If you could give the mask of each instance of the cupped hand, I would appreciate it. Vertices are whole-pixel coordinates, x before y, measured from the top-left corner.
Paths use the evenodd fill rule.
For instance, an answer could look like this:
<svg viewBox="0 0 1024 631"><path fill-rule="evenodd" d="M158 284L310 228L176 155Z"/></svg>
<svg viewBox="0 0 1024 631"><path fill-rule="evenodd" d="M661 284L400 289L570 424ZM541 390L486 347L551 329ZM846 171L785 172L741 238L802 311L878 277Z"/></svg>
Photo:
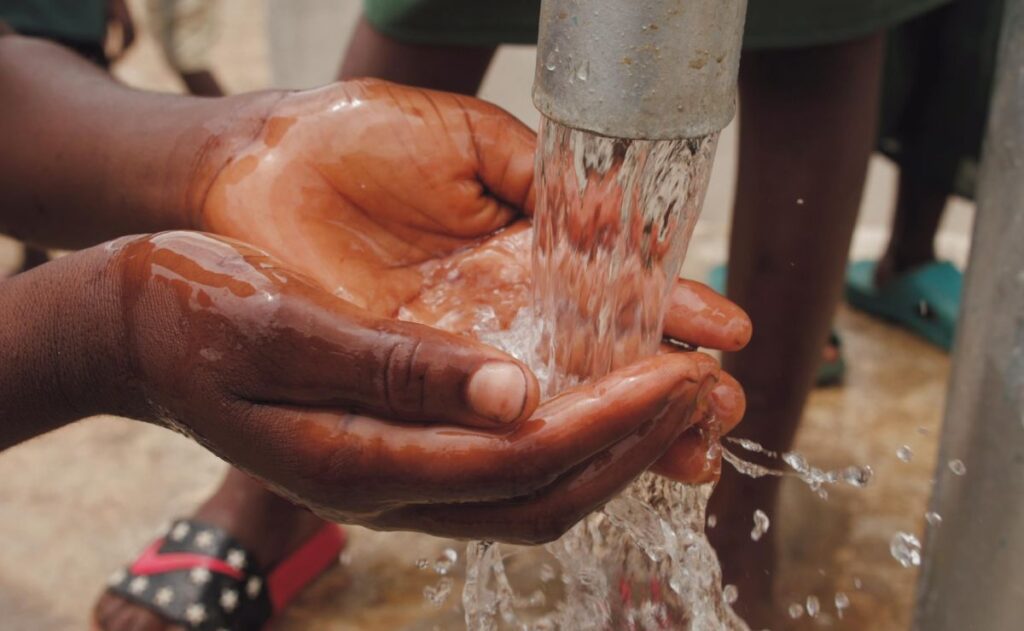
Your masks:
<svg viewBox="0 0 1024 631"><path fill-rule="evenodd" d="M250 246L199 233L176 232L114 242L111 265L120 287L119 303L135 406L188 434L219 455L327 518L382 529L413 529L441 535L536 543L555 538L646 470L685 429L713 414L709 391L718 383L719 371L715 361L700 353L676 353L650 358L538 405L538 387L531 373L510 357L473 339L419 324L378 317L323 290L318 284Z"/></svg>
<svg viewBox="0 0 1024 631"><path fill-rule="evenodd" d="M533 167L535 135L501 108L467 97L402 87L378 81L356 81L287 96L268 117L260 136L222 169L210 188L202 211L201 228L260 246L315 280L327 290L380 317L417 322L469 336L480 332L482 321L492 319L504 329L529 299L531 229L527 216L534 206ZM747 343L751 323L739 308L699 284L680 281L671 293L665 334L691 345L732 351ZM683 481L701 481L717 476L717 437L737 423L743 412L742 390L726 375L711 395L715 421L689 432L672 448L670 458L659 463L658 470Z"/></svg>

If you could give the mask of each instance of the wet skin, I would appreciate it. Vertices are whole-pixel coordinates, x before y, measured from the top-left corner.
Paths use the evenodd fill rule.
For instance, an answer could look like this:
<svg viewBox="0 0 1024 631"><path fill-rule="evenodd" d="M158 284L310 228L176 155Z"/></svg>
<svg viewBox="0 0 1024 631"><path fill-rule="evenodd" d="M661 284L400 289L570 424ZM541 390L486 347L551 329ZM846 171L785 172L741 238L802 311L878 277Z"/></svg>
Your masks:
<svg viewBox="0 0 1024 631"><path fill-rule="evenodd" d="M5 230L50 246L76 246L135 231L190 227L243 237L285 260L283 265L244 245L186 233L168 233L85 250L8 281L0 289L13 314L0 328L4 366L15 367L0 378L0 445L6 446L90 414L109 412L176 425L228 460L326 517L381 527L524 541L548 540L653 463L678 435L714 412L726 429L742 407L742 394L725 379L712 396L707 393L720 374L714 361L695 353L652 358L538 407L535 379L518 364L470 339L394 319L424 293L428 271L447 261L479 262L486 248L472 247L531 208L532 133L493 106L379 84L344 84L305 94L266 93L221 100L161 96L125 89L56 47L17 37L0 44L0 77L19 98L0 103L0 126L19 150L4 155L1 224ZM726 302L709 298L707 312L732 323ZM478 279L500 278L500 266L482 267Z"/></svg>
<svg viewBox="0 0 1024 631"><path fill-rule="evenodd" d="M129 90L55 46L14 36L0 42L0 82L14 97L0 101L0 129L13 151L0 153L0 229L42 245L79 248L122 235L191 227L251 240L279 259L245 244L197 233L175 232L131 238L72 254L0 284L0 302L9 316L0 325L0 449L90 414L115 413L174 426L279 491L333 520L459 536L533 542L549 540L611 496L668 450L657 469L688 481L712 477L715 436L736 424L743 410L743 392L707 355L675 352L642 361L546 402L538 402L536 381L519 363L464 336L466 321L472 304L496 305L506 316L522 297L526 219L532 205L533 134L496 108L475 101L369 83L342 84L306 94L265 93L220 99L191 99ZM694 345L733 350L749 339L750 323L736 307L697 284L677 284L665 333Z"/></svg>
<svg viewBox="0 0 1024 631"><path fill-rule="evenodd" d="M482 309L492 310L503 327L529 299L531 234L528 217L533 208L534 133L498 107L472 98L363 79L290 96L275 105L261 134L223 169L211 185L199 222L204 229L259 245L316 280L327 289L378 315L419 322L470 335ZM670 296L666 334L693 345L728 350L740 349L750 337L750 323L743 311L698 283L680 282ZM722 409L716 418L724 427L706 427L701 441L689 435L658 468L688 482L714 478L718 465L707 466L707 448L742 417L743 397L729 377L714 393ZM609 231L604 224L591 226L588 233Z"/></svg>
<svg viewBox="0 0 1024 631"><path fill-rule="evenodd" d="M219 455L328 519L386 529L410 529L456 537L485 536L503 540L534 543L553 539L647 468L689 427L721 411L720 399L708 395L720 378L716 362L702 353L669 353L645 360L538 405L533 379L520 417L503 428L476 428L466 421L465 384L482 365L513 360L468 338L418 324L379 318L321 289L316 283L250 246L196 233L174 232L113 243L112 268L121 278L125 338L134 358L130 370L140 387L137 399Z"/></svg>

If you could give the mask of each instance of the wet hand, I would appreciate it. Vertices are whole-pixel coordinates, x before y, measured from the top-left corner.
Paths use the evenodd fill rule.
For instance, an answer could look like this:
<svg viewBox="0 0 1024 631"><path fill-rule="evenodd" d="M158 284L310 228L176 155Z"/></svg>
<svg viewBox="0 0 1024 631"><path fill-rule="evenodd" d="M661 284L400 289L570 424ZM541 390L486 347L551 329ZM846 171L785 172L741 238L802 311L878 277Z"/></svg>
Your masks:
<svg viewBox="0 0 1024 631"><path fill-rule="evenodd" d="M709 392L718 382L718 366L700 353L672 353L650 358L538 405L538 387L532 375L513 359L476 341L422 325L379 317L323 290L314 280L292 271L250 246L198 233L176 232L121 240L111 245L111 276L119 278L117 302L129 364L125 395L134 401L122 407L169 424L287 496L331 519L383 529L413 529L441 535L535 543L555 538L647 469L686 428L706 420L712 412Z"/></svg>
<svg viewBox="0 0 1024 631"><path fill-rule="evenodd" d="M286 97L267 119L262 135L223 169L210 188L203 209L200 227L257 245L319 282L325 289L377 315L422 323L471 336L482 314L493 314L504 328L529 300L531 228L527 216L533 209L534 133L501 109L473 98L407 88L377 81L348 82ZM671 295L665 333L694 346L732 350L742 346L750 336L750 321L735 305L696 284L681 282ZM717 420L686 435L658 469L685 481L701 481L717 476L717 435L731 429L743 412L743 395L737 384L726 376L713 395Z"/></svg>

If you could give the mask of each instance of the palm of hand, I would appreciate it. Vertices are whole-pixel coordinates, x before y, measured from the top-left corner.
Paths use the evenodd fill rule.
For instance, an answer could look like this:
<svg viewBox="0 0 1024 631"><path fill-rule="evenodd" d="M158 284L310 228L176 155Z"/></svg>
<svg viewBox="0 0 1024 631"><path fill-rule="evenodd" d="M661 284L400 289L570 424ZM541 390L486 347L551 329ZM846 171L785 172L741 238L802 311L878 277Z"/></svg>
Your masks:
<svg viewBox="0 0 1024 631"><path fill-rule="evenodd" d="M378 316L412 321L459 333L471 333L482 320L496 318L502 329L529 300L531 227L518 209L532 210L534 134L499 108L473 99L368 81L347 83L287 97L267 121L259 138L222 169L208 192L202 218L202 228L258 246L334 294ZM695 283L680 286L666 324L666 332L692 344L734 350L749 340L749 321L736 306ZM665 470L678 479L702 480L709 475L705 457L712 435L690 433L680 439L669 458L677 464ZM730 379L714 399L725 432L742 416L742 392Z"/></svg>
<svg viewBox="0 0 1024 631"><path fill-rule="evenodd" d="M202 222L207 230L257 245L312 278L333 293L376 314L412 320L459 332L467 331L480 307L489 306L506 322L527 299L530 233L524 221L489 237L516 219L517 208L531 204L533 133L496 108L475 100L370 81L343 84L286 98L267 121L260 138L221 171L209 192Z"/></svg>

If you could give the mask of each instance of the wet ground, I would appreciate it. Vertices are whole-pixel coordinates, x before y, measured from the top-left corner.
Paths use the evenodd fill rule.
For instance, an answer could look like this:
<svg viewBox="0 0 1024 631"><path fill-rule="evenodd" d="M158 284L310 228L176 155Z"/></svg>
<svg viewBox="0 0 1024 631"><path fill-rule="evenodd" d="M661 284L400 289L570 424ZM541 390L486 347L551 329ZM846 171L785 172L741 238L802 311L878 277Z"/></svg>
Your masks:
<svg viewBox="0 0 1024 631"><path fill-rule="evenodd" d="M826 503L797 481L786 485L781 505L771 515L782 563L776 578L776 600L781 608L816 595L822 605L818 618L795 620L789 629L907 630L917 572L900 567L889 555L889 540L897 530L921 534L932 475L949 363L946 355L887 325L843 308L837 318L849 368L845 386L814 392L796 446L816 467L835 468L854 463L872 465L876 477L866 489L835 488ZM170 517L185 514L212 489L225 465L193 444L166 430L105 416L80 423L0 454L0 628L39 631L84 628L90 606L108 574L133 556ZM427 604L423 588L437 586L439 576L414 564L420 558L434 559L445 547L461 545L412 534L382 534L353 528L350 547L339 566L306 592L276 629L340 630L459 629L458 584L441 608ZM262 4L237 0L225 3L227 20L215 57L216 68L233 91L263 87L270 78ZM686 268L695 278L724 258L735 140L730 132L723 140L714 181ZM527 94L532 67L531 51L521 48L502 52L485 86L485 94L534 124ZM880 159L874 166L853 251L859 255L878 253L891 202L892 171ZM303 11L287 29L312 21L337 34L307 81L331 75L355 11L329 8L325 2L305 0L294 5ZM135 85L159 89L176 89L151 40L145 38L117 72ZM944 255L964 261L971 208L960 203L946 220L939 244ZM17 248L0 241L0 271L17 264ZM277 75L313 53L293 50L275 65ZM837 590L848 595L851 605L840 621L832 603ZM906 443L915 453L909 464L896 458L896 449ZM289 41L288 32L277 31L273 41Z"/></svg>

